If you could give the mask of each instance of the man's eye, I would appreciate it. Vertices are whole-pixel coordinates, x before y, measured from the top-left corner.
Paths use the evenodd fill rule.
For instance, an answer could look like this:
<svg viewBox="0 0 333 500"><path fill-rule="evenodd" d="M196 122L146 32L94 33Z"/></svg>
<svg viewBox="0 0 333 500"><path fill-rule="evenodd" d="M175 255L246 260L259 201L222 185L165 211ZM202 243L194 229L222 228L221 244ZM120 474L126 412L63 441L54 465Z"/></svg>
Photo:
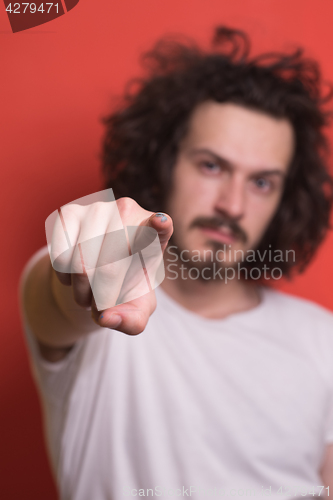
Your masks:
<svg viewBox="0 0 333 500"><path fill-rule="evenodd" d="M212 172L218 172L220 169L219 165L213 162L205 161L201 163L201 165L204 169L209 171Z"/></svg>
<svg viewBox="0 0 333 500"><path fill-rule="evenodd" d="M260 189L261 190L269 190L271 187L271 182L264 178L257 178L259 179L255 179L255 183L256 187Z"/></svg>

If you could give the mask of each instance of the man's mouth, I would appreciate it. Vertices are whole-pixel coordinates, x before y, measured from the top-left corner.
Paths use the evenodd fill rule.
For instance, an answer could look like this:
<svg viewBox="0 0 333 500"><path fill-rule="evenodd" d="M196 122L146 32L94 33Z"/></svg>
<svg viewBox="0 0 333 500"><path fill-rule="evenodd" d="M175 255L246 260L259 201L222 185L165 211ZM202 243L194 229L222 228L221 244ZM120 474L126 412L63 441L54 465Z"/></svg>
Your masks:
<svg viewBox="0 0 333 500"><path fill-rule="evenodd" d="M226 217L199 217L194 220L190 226L190 228L197 228L201 230L205 235L209 237L225 244L232 243L239 241L246 244L247 239L247 235L237 222L230 219Z"/></svg>
<svg viewBox="0 0 333 500"><path fill-rule="evenodd" d="M232 243L236 241L237 239L234 233L228 225L223 224L217 227L215 226L200 226L200 228L206 235L211 237L223 243Z"/></svg>

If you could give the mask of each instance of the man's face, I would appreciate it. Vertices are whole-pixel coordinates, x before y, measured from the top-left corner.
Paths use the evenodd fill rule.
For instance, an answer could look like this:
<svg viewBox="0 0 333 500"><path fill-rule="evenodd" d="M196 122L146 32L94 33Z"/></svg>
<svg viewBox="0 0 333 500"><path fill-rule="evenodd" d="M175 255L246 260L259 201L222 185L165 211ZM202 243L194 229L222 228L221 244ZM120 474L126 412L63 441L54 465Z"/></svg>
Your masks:
<svg viewBox="0 0 333 500"><path fill-rule="evenodd" d="M204 257L203 250L231 249L232 256L235 250L247 250L256 248L276 211L283 192L284 181L294 150L294 135L292 125L285 119L278 119L255 110L251 110L236 104L207 101L198 106L191 117L188 134L181 143L173 174L173 185L168 202L167 211L173 219L175 231L172 241L181 250L188 250L190 258L194 250Z"/></svg>

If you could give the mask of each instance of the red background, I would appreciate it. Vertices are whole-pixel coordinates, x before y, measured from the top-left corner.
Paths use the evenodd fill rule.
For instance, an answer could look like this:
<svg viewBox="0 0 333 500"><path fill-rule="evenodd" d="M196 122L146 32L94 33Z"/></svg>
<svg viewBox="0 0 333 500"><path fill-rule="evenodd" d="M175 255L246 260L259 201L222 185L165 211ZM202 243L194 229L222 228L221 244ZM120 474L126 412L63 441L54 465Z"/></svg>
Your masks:
<svg viewBox="0 0 333 500"><path fill-rule="evenodd" d="M163 33L185 33L205 43L209 40L213 24L222 23L248 30L252 36L254 51L292 48L299 44L305 47L310 55L320 60L325 78L333 81L332 51L333 41L332 23L333 4L330 0L133 0L81 0L73 10L48 24L12 35L4 7L0 4L1 109L0 113L1 177L2 279L2 293L0 383L1 410L0 415L0 497L9 500L55 500L56 494L43 444L40 409L36 391L31 377L20 322L17 298L18 279L24 264L32 253L45 244L44 221L49 214L63 204L102 188L99 155L102 134L101 117L111 109L113 97L121 93L124 83L139 72L138 55ZM290 292L313 300L333 310L333 295L331 291L333 238L331 233L311 267L291 284L281 284L282 288Z"/></svg>

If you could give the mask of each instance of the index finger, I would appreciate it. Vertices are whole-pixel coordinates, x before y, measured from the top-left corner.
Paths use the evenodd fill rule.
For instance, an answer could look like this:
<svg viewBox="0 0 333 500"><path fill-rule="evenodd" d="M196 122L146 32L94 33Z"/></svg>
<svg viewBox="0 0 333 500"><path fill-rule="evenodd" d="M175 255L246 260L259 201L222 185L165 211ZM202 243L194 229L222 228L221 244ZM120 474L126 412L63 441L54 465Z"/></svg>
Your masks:
<svg viewBox="0 0 333 500"><path fill-rule="evenodd" d="M140 226L144 226L151 227L157 231L160 241L162 251L163 253L165 249L169 240L172 235L173 231L173 222L170 216L161 212L157 212L153 214L140 224Z"/></svg>

